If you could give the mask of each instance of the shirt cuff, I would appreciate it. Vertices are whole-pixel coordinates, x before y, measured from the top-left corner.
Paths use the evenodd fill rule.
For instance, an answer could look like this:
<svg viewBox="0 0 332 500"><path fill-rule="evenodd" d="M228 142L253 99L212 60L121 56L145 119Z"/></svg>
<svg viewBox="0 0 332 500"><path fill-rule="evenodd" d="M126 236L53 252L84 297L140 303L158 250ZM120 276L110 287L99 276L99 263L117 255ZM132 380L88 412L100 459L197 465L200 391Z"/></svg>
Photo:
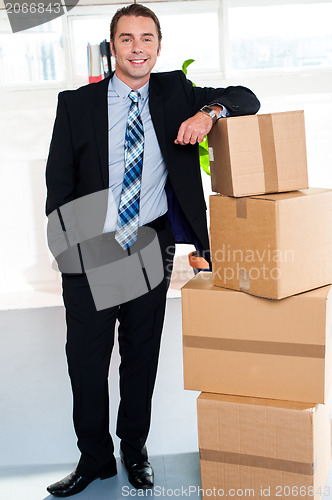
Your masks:
<svg viewBox="0 0 332 500"><path fill-rule="evenodd" d="M221 104L222 103L215 103L217 102L209 104L209 106L217 105L221 107L222 108L217 117L217 119L224 118L229 116L229 112L226 107Z"/></svg>

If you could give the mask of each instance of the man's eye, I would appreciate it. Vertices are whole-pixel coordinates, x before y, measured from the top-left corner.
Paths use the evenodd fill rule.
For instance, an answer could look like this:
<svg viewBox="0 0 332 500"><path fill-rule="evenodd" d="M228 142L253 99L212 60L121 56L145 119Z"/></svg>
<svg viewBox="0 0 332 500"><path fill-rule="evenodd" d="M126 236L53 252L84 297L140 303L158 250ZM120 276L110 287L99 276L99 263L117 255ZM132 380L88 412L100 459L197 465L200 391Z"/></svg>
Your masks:
<svg viewBox="0 0 332 500"><path fill-rule="evenodd" d="M151 39L149 38L145 38L144 41L147 42L151 42Z"/></svg>

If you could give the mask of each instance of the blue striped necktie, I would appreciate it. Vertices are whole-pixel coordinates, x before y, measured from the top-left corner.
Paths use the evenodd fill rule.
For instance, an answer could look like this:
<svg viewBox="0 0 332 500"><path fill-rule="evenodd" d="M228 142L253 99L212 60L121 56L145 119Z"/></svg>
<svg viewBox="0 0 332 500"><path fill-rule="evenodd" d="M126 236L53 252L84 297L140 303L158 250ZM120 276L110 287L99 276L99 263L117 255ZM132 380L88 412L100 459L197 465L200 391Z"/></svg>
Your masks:
<svg viewBox="0 0 332 500"><path fill-rule="evenodd" d="M138 228L141 181L143 162L144 140L144 130L138 107L138 102L140 95L137 91L131 90L129 97L132 101L130 106L125 137L125 168L124 177L120 201L115 238L125 251L128 248L136 241Z"/></svg>

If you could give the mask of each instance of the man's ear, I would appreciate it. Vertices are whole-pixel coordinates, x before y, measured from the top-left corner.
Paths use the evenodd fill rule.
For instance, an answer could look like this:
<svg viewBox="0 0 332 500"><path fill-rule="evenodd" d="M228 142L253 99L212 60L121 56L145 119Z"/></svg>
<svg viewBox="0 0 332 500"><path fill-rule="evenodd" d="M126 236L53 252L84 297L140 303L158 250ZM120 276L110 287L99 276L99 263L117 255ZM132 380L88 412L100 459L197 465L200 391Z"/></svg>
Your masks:
<svg viewBox="0 0 332 500"><path fill-rule="evenodd" d="M112 56L116 56L116 54L113 41L111 39L110 43L111 53Z"/></svg>
<svg viewBox="0 0 332 500"><path fill-rule="evenodd" d="M157 51L157 56L159 56L161 51L161 42L159 42L158 53Z"/></svg>

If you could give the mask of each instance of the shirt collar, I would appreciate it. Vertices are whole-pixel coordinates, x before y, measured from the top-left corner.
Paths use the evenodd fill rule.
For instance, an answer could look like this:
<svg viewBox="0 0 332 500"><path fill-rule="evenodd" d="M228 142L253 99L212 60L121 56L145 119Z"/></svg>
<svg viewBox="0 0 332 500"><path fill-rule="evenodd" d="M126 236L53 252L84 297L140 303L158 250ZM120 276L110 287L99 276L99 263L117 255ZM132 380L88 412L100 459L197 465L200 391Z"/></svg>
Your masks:
<svg viewBox="0 0 332 500"><path fill-rule="evenodd" d="M110 84L121 99L125 100L128 96L130 92L132 89L118 78L114 72L113 76L110 80ZM147 99L149 92L149 80L145 85L138 89L136 90L140 93L141 99L143 102Z"/></svg>

